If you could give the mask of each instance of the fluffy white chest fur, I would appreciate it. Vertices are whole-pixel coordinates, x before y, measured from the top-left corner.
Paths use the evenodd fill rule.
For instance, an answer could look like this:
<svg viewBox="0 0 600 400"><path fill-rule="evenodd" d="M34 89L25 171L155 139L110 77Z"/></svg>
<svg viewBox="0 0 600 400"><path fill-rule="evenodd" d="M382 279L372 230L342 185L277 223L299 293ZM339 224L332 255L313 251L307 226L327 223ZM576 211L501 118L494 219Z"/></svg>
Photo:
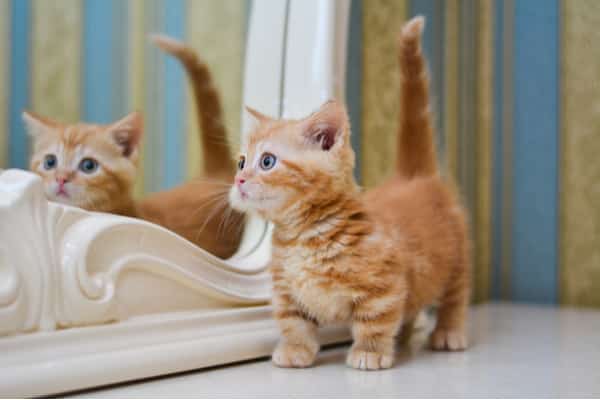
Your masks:
<svg viewBox="0 0 600 400"><path fill-rule="evenodd" d="M345 321L350 319L353 303L351 294L348 288L334 286L328 278L311 273L319 269L329 268L331 266L320 265L313 255L313 250L298 246L283 257L283 267L285 279L289 282L293 299L307 314L322 324Z"/></svg>

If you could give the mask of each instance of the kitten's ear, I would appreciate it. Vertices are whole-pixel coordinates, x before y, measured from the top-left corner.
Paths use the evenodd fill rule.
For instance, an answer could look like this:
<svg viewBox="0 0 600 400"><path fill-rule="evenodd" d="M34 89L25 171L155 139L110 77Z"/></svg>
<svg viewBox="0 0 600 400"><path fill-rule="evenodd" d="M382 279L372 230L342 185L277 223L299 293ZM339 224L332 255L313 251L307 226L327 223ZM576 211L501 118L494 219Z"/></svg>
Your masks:
<svg viewBox="0 0 600 400"><path fill-rule="evenodd" d="M257 122L262 123L268 122L273 120L272 118L248 106L245 106L246 111L252 116L256 119Z"/></svg>
<svg viewBox="0 0 600 400"><path fill-rule="evenodd" d="M23 111L22 118L25 124L26 130L29 135L34 138L37 138L43 135L56 128L61 124L48 118L41 116L29 111Z"/></svg>
<svg viewBox="0 0 600 400"><path fill-rule="evenodd" d="M349 122L347 113L344 106L334 100L330 100L322 105L318 110L304 120L302 124L302 133L312 145L318 145L323 151L328 151L339 141L342 136L349 134Z"/></svg>
<svg viewBox="0 0 600 400"><path fill-rule="evenodd" d="M128 157L132 154L139 144L143 133L143 119L141 113L136 111L129 114L118 121L110 125L108 130L118 145L122 148L122 152L125 157Z"/></svg>

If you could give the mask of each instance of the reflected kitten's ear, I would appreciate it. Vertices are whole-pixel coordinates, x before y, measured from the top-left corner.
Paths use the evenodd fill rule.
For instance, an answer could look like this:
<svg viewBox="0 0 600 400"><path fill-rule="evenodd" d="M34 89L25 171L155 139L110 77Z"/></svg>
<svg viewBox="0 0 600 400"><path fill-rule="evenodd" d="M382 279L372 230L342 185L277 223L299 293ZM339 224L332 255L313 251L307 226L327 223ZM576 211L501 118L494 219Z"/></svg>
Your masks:
<svg viewBox="0 0 600 400"><path fill-rule="evenodd" d="M302 133L308 140L311 145L318 145L323 151L328 151L339 141L341 137L350 133L348 116L346 112L345 107L334 100L330 100L322 105L319 109L304 120L301 125Z"/></svg>
<svg viewBox="0 0 600 400"><path fill-rule="evenodd" d="M24 121L27 133L34 138L37 138L60 126L59 123L48 118L41 116L29 111L23 111L22 116L23 121Z"/></svg>
<svg viewBox="0 0 600 400"><path fill-rule="evenodd" d="M116 142L122 149L123 156L128 157L132 154L139 144L143 131L143 121L141 113L136 111L129 114L120 120L110 125L108 130Z"/></svg>
<svg viewBox="0 0 600 400"><path fill-rule="evenodd" d="M259 123L263 123L268 122L273 120L272 118L248 106L245 106L246 111L256 119Z"/></svg>

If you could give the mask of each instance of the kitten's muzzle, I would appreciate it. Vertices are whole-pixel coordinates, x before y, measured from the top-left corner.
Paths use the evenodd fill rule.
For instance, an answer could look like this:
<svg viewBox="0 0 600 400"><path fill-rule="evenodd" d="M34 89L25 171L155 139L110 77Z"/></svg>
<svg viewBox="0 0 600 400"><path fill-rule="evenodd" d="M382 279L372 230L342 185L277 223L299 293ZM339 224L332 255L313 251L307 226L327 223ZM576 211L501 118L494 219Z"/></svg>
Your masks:
<svg viewBox="0 0 600 400"><path fill-rule="evenodd" d="M243 199L247 199L248 195L247 192L244 191L243 186L246 181L243 179L236 179L236 185L239 192L242 198Z"/></svg>
<svg viewBox="0 0 600 400"><path fill-rule="evenodd" d="M65 185L70 181L67 179L62 177L56 179L58 186L56 193L57 196L61 196L69 197L69 195L67 191Z"/></svg>

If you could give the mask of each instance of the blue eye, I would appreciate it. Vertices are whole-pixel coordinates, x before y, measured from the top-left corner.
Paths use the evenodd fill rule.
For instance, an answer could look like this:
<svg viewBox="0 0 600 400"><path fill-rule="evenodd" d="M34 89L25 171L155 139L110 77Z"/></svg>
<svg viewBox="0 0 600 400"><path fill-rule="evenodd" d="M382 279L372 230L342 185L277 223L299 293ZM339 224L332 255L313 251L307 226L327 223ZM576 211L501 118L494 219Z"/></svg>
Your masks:
<svg viewBox="0 0 600 400"><path fill-rule="evenodd" d="M238 162L238 168L239 170L243 170L243 169L245 165L245 157L243 156L241 156Z"/></svg>
<svg viewBox="0 0 600 400"><path fill-rule="evenodd" d="M99 166L97 161L91 158L85 158L83 159L82 159L79 165L79 170L87 174L90 174L96 171L98 167Z"/></svg>
<svg viewBox="0 0 600 400"><path fill-rule="evenodd" d="M52 154L47 154L49 155L46 155L43 162L43 166L45 170L50 170L55 168L57 164L57 160L56 156Z"/></svg>
<svg viewBox="0 0 600 400"><path fill-rule="evenodd" d="M260 164L261 169L265 170L266 171L271 169L275 166L277 158L272 154L268 153L264 153L261 157Z"/></svg>

